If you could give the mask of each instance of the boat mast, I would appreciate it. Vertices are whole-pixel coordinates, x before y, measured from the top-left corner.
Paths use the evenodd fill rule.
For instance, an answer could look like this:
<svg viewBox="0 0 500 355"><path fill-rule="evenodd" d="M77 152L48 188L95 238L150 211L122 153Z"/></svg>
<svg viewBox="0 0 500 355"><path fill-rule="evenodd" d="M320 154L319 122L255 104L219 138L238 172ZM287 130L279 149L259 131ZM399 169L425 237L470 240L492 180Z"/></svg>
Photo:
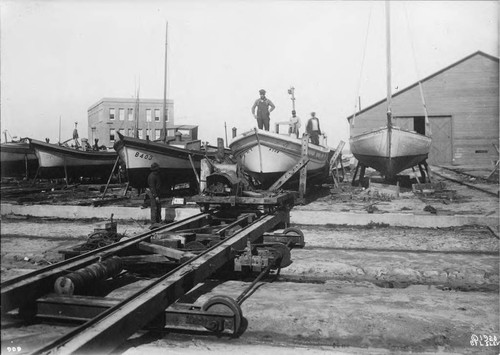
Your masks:
<svg viewBox="0 0 500 355"><path fill-rule="evenodd" d="M134 116L135 123L134 130L134 136L135 138L139 138L138 132L139 128L139 107L140 103L139 103L140 81L137 89L136 92L136 100Z"/></svg>
<svg viewBox="0 0 500 355"><path fill-rule="evenodd" d="M392 152L392 123L391 100L391 61L390 20L390 8L389 1L387 0L385 1L386 23L386 56L387 60L386 64L387 78L387 149L386 154L390 161L392 157L391 150Z"/></svg>
<svg viewBox="0 0 500 355"><path fill-rule="evenodd" d="M167 133L166 130L167 125L166 123L168 118L167 99L167 59L168 37L168 20L166 23L165 45L165 58L164 79L164 86L163 107L163 128L162 133L163 137L162 138L163 142L166 142Z"/></svg>
<svg viewBox="0 0 500 355"><path fill-rule="evenodd" d="M389 1L385 1L386 23L386 59L387 81L387 125L389 129L392 127L391 97L391 50L390 15L390 8Z"/></svg>
<svg viewBox="0 0 500 355"><path fill-rule="evenodd" d="M292 110L295 111L295 100L294 91L295 89L292 85L292 88L291 86L289 90L288 88L288 92L291 96L292 104Z"/></svg>

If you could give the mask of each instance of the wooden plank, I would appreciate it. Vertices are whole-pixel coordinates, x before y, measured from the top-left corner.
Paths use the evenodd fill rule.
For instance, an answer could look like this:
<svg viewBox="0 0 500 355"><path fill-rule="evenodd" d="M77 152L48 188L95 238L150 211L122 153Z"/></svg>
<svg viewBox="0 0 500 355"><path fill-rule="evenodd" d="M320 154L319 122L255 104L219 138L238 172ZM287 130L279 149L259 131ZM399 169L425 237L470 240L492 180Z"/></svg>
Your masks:
<svg viewBox="0 0 500 355"><path fill-rule="evenodd" d="M140 250L145 251L150 253L154 253L163 255L171 259L179 261L191 258L195 256L195 254L163 246L149 243L145 242L141 242L137 245Z"/></svg>
<svg viewBox="0 0 500 355"><path fill-rule="evenodd" d="M293 175L302 169L307 165L310 160L306 157L302 157L293 167L282 175L272 186L267 189L270 191L275 191L282 187Z"/></svg>

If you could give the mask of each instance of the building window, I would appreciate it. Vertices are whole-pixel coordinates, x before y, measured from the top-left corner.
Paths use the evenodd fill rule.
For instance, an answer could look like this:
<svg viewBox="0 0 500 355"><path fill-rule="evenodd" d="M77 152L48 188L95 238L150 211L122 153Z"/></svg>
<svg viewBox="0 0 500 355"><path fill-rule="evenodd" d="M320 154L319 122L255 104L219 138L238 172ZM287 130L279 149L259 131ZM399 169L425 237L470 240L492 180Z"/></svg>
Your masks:
<svg viewBox="0 0 500 355"><path fill-rule="evenodd" d="M109 118L110 120L114 120L115 118L115 110L114 108L110 108L109 111Z"/></svg>
<svg viewBox="0 0 500 355"><path fill-rule="evenodd" d="M128 130L128 135L129 137L133 137L132 129L130 127Z"/></svg>
<svg viewBox="0 0 500 355"><path fill-rule="evenodd" d="M115 130L114 128L110 128L109 134L110 142L112 142L112 144L115 140Z"/></svg>
<svg viewBox="0 0 500 355"><path fill-rule="evenodd" d="M134 117L133 108L128 108L128 119L129 121L133 121L134 119Z"/></svg>
<svg viewBox="0 0 500 355"><path fill-rule="evenodd" d="M138 137L139 139L143 139L143 131L142 129L138 129Z"/></svg>
<svg viewBox="0 0 500 355"><path fill-rule="evenodd" d="M124 121L125 117L125 112L123 108L119 108L119 119L120 121Z"/></svg>
<svg viewBox="0 0 500 355"><path fill-rule="evenodd" d="M161 138L161 129L155 129L155 140L157 140Z"/></svg>
<svg viewBox="0 0 500 355"><path fill-rule="evenodd" d="M148 139L151 139L152 137L152 129L147 129L147 135Z"/></svg>
<svg viewBox="0 0 500 355"><path fill-rule="evenodd" d="M146 120L147 122L151 122L151 109L146 109Z"/></svg>
<svg viewBox="0 0 500 355"><path fill-rule="evenodd" d="M159 122L160 120L160 111L159 109L155 109L154 114L154 116L155 122Z"/></svg>

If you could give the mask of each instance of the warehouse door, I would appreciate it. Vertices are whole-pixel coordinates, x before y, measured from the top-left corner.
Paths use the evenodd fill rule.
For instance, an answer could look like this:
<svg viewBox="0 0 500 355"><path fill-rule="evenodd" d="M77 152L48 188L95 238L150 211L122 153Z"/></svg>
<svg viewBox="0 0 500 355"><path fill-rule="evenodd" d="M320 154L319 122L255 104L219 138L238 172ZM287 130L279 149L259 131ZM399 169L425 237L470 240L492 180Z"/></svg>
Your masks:
<svg viewBox="0 0 500 355"><path fill-rule="evenodd" d="M445 165L452 164L452 123L451 116L434 116L429 118L432 134L432 142L428 160L431 165Z"/></svg>

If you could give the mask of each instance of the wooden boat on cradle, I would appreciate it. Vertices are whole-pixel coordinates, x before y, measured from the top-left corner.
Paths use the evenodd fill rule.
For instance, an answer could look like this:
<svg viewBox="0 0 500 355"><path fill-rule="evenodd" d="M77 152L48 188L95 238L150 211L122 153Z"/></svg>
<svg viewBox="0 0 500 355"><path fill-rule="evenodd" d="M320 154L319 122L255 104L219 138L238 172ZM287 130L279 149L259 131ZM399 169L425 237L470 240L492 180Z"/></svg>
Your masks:
<svg viewBox="0 0 500 355"><path fill-rule="evenodd" d="M29 143L27 139L22 139L15 142L8 142L0 144L0 153L1 177L32 178L35 174L38 167L38 160L33 149L30 148Z"/></svg>
<svg viewBox="0 0 500 355"><path fill-rule="evenodd" d="M240 161L243 168L256 182L259 187L265 189L269 187L285 173L297 164L302 157L302 139L286 134L273 133L255 128L255 129L245 132L235 138L230 142L229 146L232 151L234 156ZM329 167L329 158L332 150L328 147L323 145L316 145L309 142L307 158L310 162L306 165L307 173L307 179L324 179L328 175Z"/></svg>
<svg viewBox="0 0 500 355"><path fill-rule="evenodd" d="M392 178L402 171L417 165L428 158L431 142L431 138L412 131L402 129L395 126L388 125L377 130L362 134L355 137L351 137L350 142L351 152L358 161L367 167L370 167L378 171L384 176L388 178Z"/></svg>
<svg viewBox="0 0 500 355"><path fill-rule="evenodd" d="M33 139L29 139L30 146L34 151L38 159L39 165L39 170L37 176L43 178L68 178L72 179L87 178L91 178L103 180L107 180L111 174L115 165L118 156L115 151L103 151L79 149L40 141Z"/></svg>
<svg viewBox="0 0 500 355"><path fill-rule="evenodd" d="M391 103L392 96L391 91L391 71L390 48L390 11L389 2L386 0L386 31L387 49L386 53L387 59L387 117L386 126L354 136L350 136L350 148L353 155L363 166L373 168L389 179L394 177L403 170L413 167L425 161L428 157L431 145L430 127L424 101L423 106L425 115L426 131L426 135L398 127L393 125ZM354 125L355 115L351 121L351 132Z"/></svg>
<svg viewBox="0 0 500 355"><path fill-rule="evenodd" d="M164 141L154 141L124 136L118 132L119 140L115 142L114 147L126 167L127 175L130 186L136 188L147 188L147 178L150 172L150 168L153 163L157 163L160 168L160 174L162 182L162 191L166 192L176 185L181 184L188 184L193 188L198 186L197 175L200 175L200 161L206 157L213 159L220 158L229 151L220 151L215 147L201 145L201 140L197 139L198 126L186 125L167 127L167 136Z"/></svg>

